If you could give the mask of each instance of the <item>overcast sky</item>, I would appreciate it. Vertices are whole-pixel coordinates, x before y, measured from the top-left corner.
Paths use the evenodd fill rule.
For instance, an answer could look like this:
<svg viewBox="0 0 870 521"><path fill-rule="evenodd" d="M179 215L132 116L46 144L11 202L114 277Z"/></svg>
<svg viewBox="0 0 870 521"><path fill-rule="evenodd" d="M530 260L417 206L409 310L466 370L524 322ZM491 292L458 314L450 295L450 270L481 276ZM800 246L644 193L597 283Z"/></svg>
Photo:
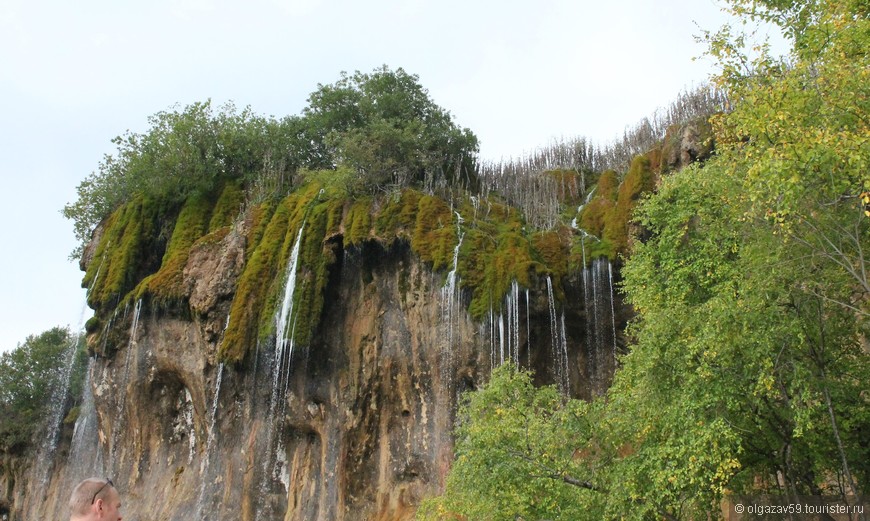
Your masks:
<svg viewBox="0 0 870 521"><path fill-rule="evenodd" d="M714 69L710 59L692 60L705 50L692 36L728 21L714 0L479 1L465 0L344 1L312 0L152 0L147 2L6 0L0 1L0 210L4 228L0 258L0 349L11 349L27 337L59 324L78 328L87 317L78 264L67 259L75 244L71 224L58 213L65 203L74 200L76 186L113 147L109 140L128 129L145 132L148 116L172 106L211 99L217 104L232 100L261 114L279 116L299 113L317 84L334 82L342 71L369 71L383 64L417 74L435 102L449 110L460 125L471 128L481 140L481 155L489 160L518 155L554 140L582 135L604 143L672 99L682 90L703 83Z"/></svg>

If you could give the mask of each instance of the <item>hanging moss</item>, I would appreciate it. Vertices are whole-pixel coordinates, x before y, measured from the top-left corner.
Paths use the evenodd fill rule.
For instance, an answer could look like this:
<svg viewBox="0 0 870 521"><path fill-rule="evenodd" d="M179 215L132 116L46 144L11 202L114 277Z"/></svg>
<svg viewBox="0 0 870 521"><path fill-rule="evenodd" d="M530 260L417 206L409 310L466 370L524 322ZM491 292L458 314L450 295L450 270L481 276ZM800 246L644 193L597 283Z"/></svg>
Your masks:
<svg viewBox="0 0 870 521"><path fill-rule="evenodd" d="M332 199L316 203L311 208L307 218L302 239L294 300L292 324L294 342L301 345L310 344L314 331L319 324L324 303L324 291L329 279L329 272L336 259L335 244L325 240L330 231L330 222L335 222L336 214L340 218L343 200Z"/></svg>
<svg viewBox="0 0 870 521"><path fill-rule="evenodd" d="M372 230L372 221L371 217L372 201L372 197L365 197L355 201L351 204L346 216L344 219L346 223L344 237L344 241L346 245L360 246L362 242L368 239Z"/></svg>
<svg viewBox="0 0 870 521"><path fill-rule="evenodd" d="M228 181L225 185L211 213L211 218L208 225L208 231L213 232L220 228L228 226L232 223L239 214L244 200L244 192L241 187L239 181Z"/></svg>
<svg viewBox="0 0 870 521"><path fill-rule="evenodd" d="M104 232L91 263L88 267L83 282L83 287L91 287L88 297L88 304L100 314L110 312L136 284L143 277L157 270L165 245L159 232L165 213L163 208L139 196L117 209L103 224Z"/></svg>
<svg viewBox="0 0 870 521"><path fill-rule="evenodd" d="M628 249L628 225L633 210L642 194L653 189L653 175L650 166L650 160L645 156L636 156L632 161L630 168L619 188L616 204L606 216L604 226L603 239L611 243L614 254L626 254Z"/></svg>
<svg viewBox="0 0 870 521"><path fill-rule="evenodd" d="M260 215L261 223L267 223L248 258L240 278L230 311L230 318L218 353L223 361L238 363L243 359L251 342L256 342L261 310L270 286L277 277L280 253L287 234L288 222L291 211L285 204L280 203L268 219L263 219L265 212Z"/></svg>
<svg viewBox="0 0 870 521"><path fill-rule="evenodd" d="M551 275L558 286L562 278L567 274L569 267L569 258L572 234L568 228L561 226L553 230L534 233L531 239L531 244L535 253L535 259L539 262L541 270Z"/></svg>
<svg viewBox="0 0 870 521"><path fill-rule="evenodd" d="M249 259L261 241L275 211L278 206L275 201L270 200L254 207L248 212L247 223L249 230L245 258Z"/></svg>
<svg viewBox="0 0 870 521"><path fill-rule="evenodd" d="M453 220L454 215L451 209L443 199L427 195L423 195L419 200L411 243L412 250L423 260L431 263L434 270L444 269L452 263L453 250L457 241L456 230Z"/></svg>
<svg viewBox="0 0 870 521"><path fill-rule="evenodd" d="M195 196L188 199L184 204L176 219L174 229L160 267L159 271L142 279L134 291L136 299L145 297L149 297L152 305L165 308L177 306L182 303L186 296L183 286L183 270L187 262L193 244L207 232L213 206L213 202L204 196Z"/></svg>
<svg viewBox="0 0 870 521"><path fill-rule="evenodd" d="M482 319L496 303L506 294L514 280L527 288L530 284L530 271L540 267L534 259L533 246L523 233L523 223L517 210L498 204L493 204L489 219L476 221L467 231L461 248L458 269L462 286L472 290L472 297L469 307L470 314L477 319Z"/></svg>
<svg viewBox="0 0 870 521"><path fill-rule="evenodd" d="M298 191L288 196L278 204L264 228L241 274L231 309L229 322L219 349L219 356L224 362L237 363L243 360L249 348L259 340L274 332L273 312L280 297L278 294L285 278L281 271L286 265L300 228L304 223L308 206L319 195L320 184L310 183ZM260 229L268 211L264 210L255 229Z"/></svg>
<svg viewBox="0 0 870 521"><path fill-rule="evenodd" d="M401 193L391 195L386 198L375 218L375 235L384 245L389 245L396 239L402 237L410 237L411 233L415 229L416 216L421 198L423 194L413 189L405 189Z"/></svg>

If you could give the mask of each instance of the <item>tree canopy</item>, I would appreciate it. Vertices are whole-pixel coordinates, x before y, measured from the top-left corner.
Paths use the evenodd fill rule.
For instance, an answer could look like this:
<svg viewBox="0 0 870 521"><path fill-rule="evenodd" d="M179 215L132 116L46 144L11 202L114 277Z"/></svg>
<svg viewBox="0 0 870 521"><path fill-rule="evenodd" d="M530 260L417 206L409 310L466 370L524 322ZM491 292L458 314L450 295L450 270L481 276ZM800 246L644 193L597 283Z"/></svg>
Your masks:
<svg viewBox="0 0 870 521"><path fill-rule="evenodd" d="M57 387L62 379L67 359L62 354L71 348L76 348L76 339L67 328L56 327L35 335L31 335L14 349L0 354L0 452L19 452L32 443L34 434L43 426L53 398L59 396ZM77 348L78 357L73 360L74 364L70 384L69 394L76 397L81 394L84 371L84 347ZM66 396L58 398L66 401Z"/></svg>
<svg viewBox="0 0 870 521"><path fill-rule="evenodd" d="M254 196L287 194L302 170L349 169L356 174L356 180L344 183L354 190L377 190L392 186L415 186L429 190L450 185L472 186L476 182L473 161L479 145L472 131L457 126L449 112L434 103L415 75L383 66L370 73L343 74L335 84L318 85L302 114L279 119L257 115L248 107L240 110L230 103L215 109L209 100L161 112L149 117L150 128L144 133L127 132L113 139L117 152L105 156L96 170L78 186L78 199L64 207L63 214L73 220L77 237L84 244L97 224L119 206L137 195L173 207L194 196L212 193L230 179L240 180Z"/></svg>

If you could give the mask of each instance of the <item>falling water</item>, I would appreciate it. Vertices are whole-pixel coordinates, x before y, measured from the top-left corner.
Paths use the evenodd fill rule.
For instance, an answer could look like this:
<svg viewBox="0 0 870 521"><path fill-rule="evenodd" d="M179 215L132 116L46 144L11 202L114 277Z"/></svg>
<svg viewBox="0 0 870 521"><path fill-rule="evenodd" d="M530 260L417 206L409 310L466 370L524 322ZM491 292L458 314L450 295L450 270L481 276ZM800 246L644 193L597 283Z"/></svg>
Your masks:
<svg viewBox="0 0 870 521"><path fill-rule="evenodd" d="M75 476L104 475L100 460L102 453L99 447L97 417L93 394L91 388L92 374L94 370L95 358L90 357L88 363L82 394L78 417L75 423L68 458L68 475Z"/></svg>
<svg viewBox="0 0 870 521"><path fill-rule="evenodd" d="M457 309L460 310L460 294L458 290L458 284L457 269L460 250L465 233L461 230L461 224L463 220L460 214L456 211L457 221L457 234L458 240L453 253L452 269L448 274L445 283L441 289L441 310L443 322L447 330L444 349L443 351L448 365L445 369L449 370L452 365L452 354L454 343L454 324L458 317Z"/></svg>
<svg viewBox="0 0 870 521"><path fill-rule="evenodd" d="M612 264L608 259L608 275L610 291L611 318L613 347L614 363L615 365L615 358L617 350L617 338L616 334L615 313L613 287L613 281Z"/></svg>
<svg viewBox="0 0 870 521"><path fill-rule="evenodd" d="M568 392L567 375L567 340L564 323L564 312L562 315L562 327L559 329L559 323L556 312L554 295L551 276L547 275L547 281L548 299L550 319L551 341L553 360L554 377L558 384L560 391L564 393Z"/></svg>
<svg viewBox="0 0 870 521"><path fill-rule="evenodd" d="M102 453L99 449L97 429L97 410L94 404L94 395L91 391L91 380L94 369L94 362L96 358L88 358L88 366L82 391L82 403L79 407L79 415L73 428L73 433L67 463L69 469L68 474L75 476L98 476L104 474L100 465L99 457Z"/></svg>
<svg viewBox="0 0 870 521"><path fill-rule="evenodd" d="M269 495L272 482L276 479L283 481L282 477L285 473L283 459L278 456L283 450L281 438L275 439L275 433L282 430L286 389L289 379L290 364L293 348L293 335L291 319L293 314L293 301L296 283L298 262L304 227L304 222L298 232L288 261L281 305L275 316L276 334L272 389L267 424L267 455L263 461L263 471L259 486L261 498ZM271 506L269 501L263 501L257 511L256 519L268 518ZM280 412L278 406L281 402Z"/></svg>
<svg viewBox="0 0 870 521"><path fill-rule="evenodd" d="M288 359L292 356L292 334L288 334L287 326L293 311L293 298L295 290L298 258L304 226L304 223L300 228L295 241L288 264L286 272L286 279L281 306L275 317L276 330L276 371L273 377L274 381L280 378L281 374L277 369L283 362L285 349L289 346Z"/></svg>
<svg viewBox="0 0 870 521"><path fill-rule="evenodd" d="M590 201L597 187L595 187L589 192L588 192L583 204L579 205L575 213L575 217L572 219L571 226L575 229L579 229L577 223L577 217L580 215L584 208Z"/></svg>
<svg viewBox="0 0 870 521"><path fill-rule="evenodd" d="M586 323L588 354L588 369L593 385L593 391L598 393L603 392L607 381L612 375L615 368L616 344L617 337L616 332L612 266L609 260L605 258L597 258L583 274L584 286L584 307L586 315Z"/></svg>
<svg viewBox="0 0 870 521"><path fill-rule="evenodd" d="M513 281L510 290L501 303L497 316L492 308L489 312L491 352L491 365L493 369L507 361L512 362L515 366L519 366L519 358L521 349L520 324L520 310L521 304L519 282ZM528 311L529 299L528 290L526 290L526 308ZM527 310L527 336L530 325Z"/></svg>
<svg viewBox="0 0 870 521"><path fill-rule="evenodd" d="M215 379L215 386L210 413L207 437L206 449L200 465L200 479L201 485L199 498L197 502L197 512L196 519L203 519L203 510L205 506L206 497L208 488L214 483L215 477L209 474L211 463L212 455L216 434L216 425L220 392L223 374L224 366L222 361L218 367Z"/></svg>
<svg viewBox="0 0 870 521"><path fill-rule="evenodd" d="M559 368L558 372L559 376L559 387L562 394L568 396L570 389L570 385L569 366L567 340L565 314L563 309L561 316L559 363Z"/></svg>
<svg viewBox="0 0 870 521"><path fill-rule="evenodd" d="M491 370L495 370L496 364L495 346L496 338L494 324L494 314L492 309L490 307L489 314L489 320L490 328L489 326L490 349Z"/></svg>
<svg viewBox="0 0 870 521"><path fill-rule="evenodd" d="M526 288L525 293L526 312L527 324L527 345L531 346L531 337L530 318L531 314L529 305L530 301L529 294L529 290L530 289ZM527 366L531 367L531 350L530 347L527 351Z"/></svg>
<svg viewBox="0 0 870 521"><path fill-rule="evenodd" d="M109 465L108 469L112 475L117 474L116 461L119 442L125 419L127 385L129 377L130 366L130 362L133 355L133 349L136 339L141 310L142 300L140 299L136 301L125 357L125 364L123 377L120 383L121 386L117 396L118 409L113 428L112 441Z"/></svg>
<svg viewBox="0 0 870 521"><path fill-rule="evenodd" d="M67 398L69 391L72 367L80 336L76 334L71 336L62 354L63 359L60 371L52 386L47 419L47 432L41 443L38 453L37 466L40 470L41 482L44 486L48 484L49 478L49 468L58 444Z"/></svg>
<svg viewBox="0 0 870 521"><path fill-rule="evenodd" d="M499 365L503 364L505 359L505 337L504 316L501 312L498 317L499 346L499 354L500 352L499 361Z"/></svg>

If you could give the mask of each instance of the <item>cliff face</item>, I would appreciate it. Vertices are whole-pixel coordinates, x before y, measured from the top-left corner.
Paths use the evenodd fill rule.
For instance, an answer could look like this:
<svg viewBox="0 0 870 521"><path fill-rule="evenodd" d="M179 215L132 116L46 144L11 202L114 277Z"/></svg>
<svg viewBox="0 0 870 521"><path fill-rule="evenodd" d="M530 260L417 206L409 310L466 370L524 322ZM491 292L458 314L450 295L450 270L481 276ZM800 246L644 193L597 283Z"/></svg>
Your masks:
<svg viewBox="0 0 870 521"><path fill-rule="evenodd" d="M241 220L219 239L192 247L182 272L181 286L189 313L177 313L138 300L114 311L101 334L91 335L92 349L99 354L89 365L90 403L86 396L74 432L67 432L50 460L22 466L4 476L11 519L64 518L69 491L78 480L93 475L111 477L122 493L127 520L176 519L403 520L412 518L420 499L441 491L452 459L451 433L460 396L484 382L493 366L510 359L535 370L541 383L557 383L573 395L603 393L614 367L612 348L598 354L587 337L598 312L602 339L621 328L620 304L591 283L607 272L593 267L564 279L562 289L570 304L555 306L551 280L535 276L528 290L515 286L486 320L473 320L467 311L470 295L458 289L446 271L435 272L401 240L385 246L375 240L344 248L339 235L331 239L340 253L329 267L320 318L308 345L280 345L273 334L258 341L241 363L223 365L218 357L250 240L250 220Z"/></svg>

